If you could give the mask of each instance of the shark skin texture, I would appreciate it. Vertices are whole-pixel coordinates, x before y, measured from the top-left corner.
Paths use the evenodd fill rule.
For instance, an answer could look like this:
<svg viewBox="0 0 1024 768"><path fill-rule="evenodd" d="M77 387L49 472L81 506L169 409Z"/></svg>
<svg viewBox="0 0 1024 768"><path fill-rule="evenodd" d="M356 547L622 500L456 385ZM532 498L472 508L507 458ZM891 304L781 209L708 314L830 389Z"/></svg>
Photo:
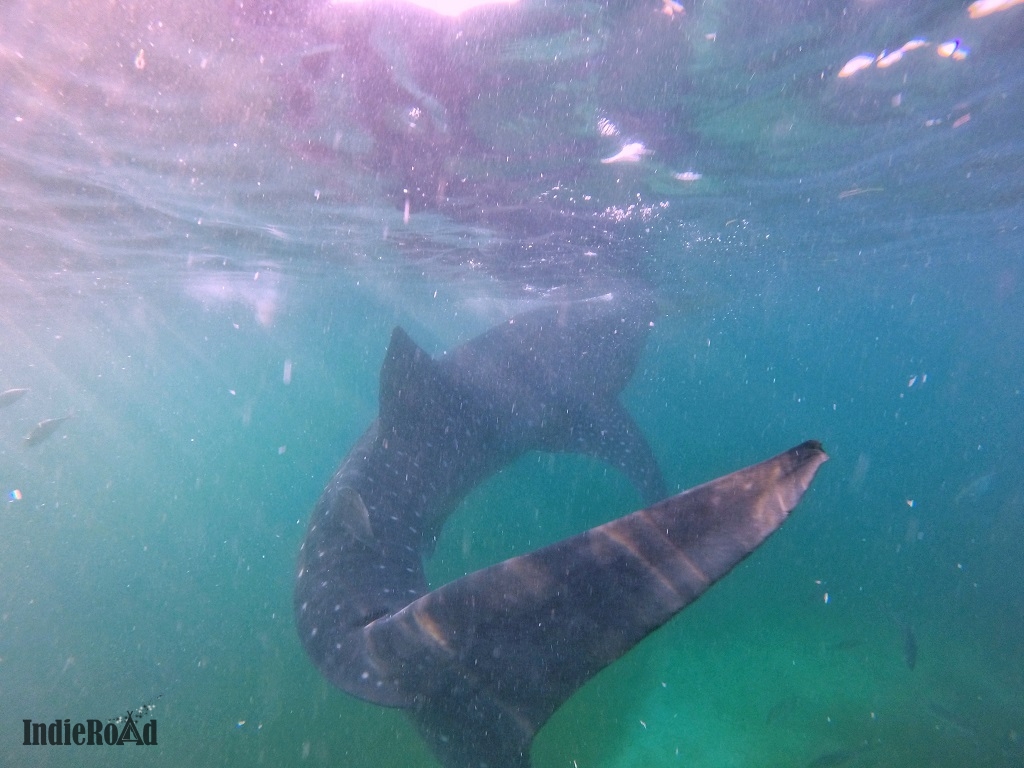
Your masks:
<svg viewBox="0 0 1024 768"><path fill-rule="evenodd" d="M384 706L404 708L444 768L522 768L530 765L529 748L537 731L579 687L692 602L776 530L800 500L827 454L812 440L777 456L669 498L653 452L618 398L639 361L656 308L648 295L610 295L523 314L433 359L398 328L394 330L380 375L380 415L351 449L315 505L299 558L294 597L298 633L309 656L328 681L351 695ZM625 472L650 506L570 538L470 574L430 591L422 567L448 515L473 487L527 451L570 452L592 455Z"/></svg>

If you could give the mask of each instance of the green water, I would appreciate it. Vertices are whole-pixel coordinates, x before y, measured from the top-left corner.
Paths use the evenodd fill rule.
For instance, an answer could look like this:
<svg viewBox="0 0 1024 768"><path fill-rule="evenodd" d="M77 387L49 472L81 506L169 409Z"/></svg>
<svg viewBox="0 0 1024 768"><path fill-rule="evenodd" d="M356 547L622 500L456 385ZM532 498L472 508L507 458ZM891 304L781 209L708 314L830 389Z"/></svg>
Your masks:
<svg viewBox="0 0 1024 768"><path fill-rule="evenodd" d="M832 754L853 765L1015 765L1021 716L1020 594L1014 581L1022 520L1011 476L1016 430L987 420L996 405L961 407L975 381L963 379L939 319L949 308L867 309L854 295L795 281L786 294L709 317L679 310L659 320L625 400L649 436L672 486L684 488L764 457L809 436L821 437L833 457L783 530L701 600L586 687L553 718L534 746L537 765L792 765ZM235 764L430 765L430 758L401 714L357 702L330 688L304 657L293 628L290 603L294 559L309 510L340 457L376 412L376 374L391 323L406 321L405 312L338 283L328 304L305 303L265 329L247 308L185 313L159 295L119 296L104 304L104 322L71 306L58 318L18 318L21 352L3 366L33 391L6 411L3 429L5 480L24 495L4 508L3 672L12 741L22 717L110 717L162 694L157 706L161 745L138 758L129 747L75 751L74 764ZM639 501L625 478L589 459L530 455L478 488L454 514L427 571L436 584L635 509ZM36 417L70 407L77 415L34 451L17 444ZM10 764L70 764L68 752L6 744ZM913 671L904 663L903 626L910 621L920 649ZM431 284L388 285L394 295L433 297ZM890 328L884 341L852 331L858 325ZM926 385L907 387L908 373L928 373ZM283 384L284 360L292 361L292 381ZM831 312L830 330L811 320Z"/></svg>

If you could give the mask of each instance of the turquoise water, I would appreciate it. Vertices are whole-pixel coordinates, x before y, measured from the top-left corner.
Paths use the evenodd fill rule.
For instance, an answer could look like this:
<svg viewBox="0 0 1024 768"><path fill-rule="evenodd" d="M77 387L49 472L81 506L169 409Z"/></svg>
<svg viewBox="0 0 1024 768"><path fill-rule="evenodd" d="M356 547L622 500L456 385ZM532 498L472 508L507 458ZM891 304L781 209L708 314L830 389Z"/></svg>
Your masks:
<svg viewBox="0 0 1024 768"><path fill-rule="evenodd" d="M994 766L1024 765L1024 499L1022 453L1024 230L1024 7L972 20L964 3L833 5L716 0L667 17L655 2L491 11L466 24L467 48L451 45L434 80L414 60L428 54L433 25L385 27L372 47L404 83L411 79L468 108L444 130L385 121L418 102L406 88L378 89L397 111L380 116L354 85L341 7L287 4L195 10L173 4L7 3L0 12L0 389L31 389L0 412L0 763L13 766L192 765L435 766L403 715L348 698L321 679L299 646L290 605L294 564L309 512L338 462L376 414L378 373L392 326L399 324L432 353L454 346L521 310L641 284L655 286L660 314L624 401L647 434L672 489L687 488L817 437L833 457L783 529L698 602L584 687L553 718L534 743L535 766ZM581 457L529 455L473 492L452 516L427 571L436 584L637 508L636 492L613 470ZM158 747L23 747L21 720L112 718L150 701L160 726ZM853 56L893 50L915 37L929 42L890 66L837 76ZM635 164L602 163L629 139L654 151ZM37 446L21 445L37 421L74 414ZM937 44L959 37L964 60L937 56ZM600 118L619 126L619 137L600 136Z"/></svg>

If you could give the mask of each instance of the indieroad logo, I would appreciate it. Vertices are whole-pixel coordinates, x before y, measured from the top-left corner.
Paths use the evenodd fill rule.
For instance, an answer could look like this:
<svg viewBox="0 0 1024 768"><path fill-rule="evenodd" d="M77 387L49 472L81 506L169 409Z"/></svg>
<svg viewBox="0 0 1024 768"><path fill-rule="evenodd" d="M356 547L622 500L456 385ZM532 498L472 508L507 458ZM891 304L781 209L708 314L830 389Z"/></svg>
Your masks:
<svg viewBox="0 0 1024 768"><path fill-rule="evenodd" d="M68 718L55 720L51 722L35 722L30 719L23 719L23 745L28 746L58 745L63 746L106 746L133 744L140 746L157 746L157 721L155 717L144 723L156 707L154 702L162 698L161 693L152 702L142 705L134 710L127 710L125 715L110 719L106 722L96 719L73 723Z"/></svg>

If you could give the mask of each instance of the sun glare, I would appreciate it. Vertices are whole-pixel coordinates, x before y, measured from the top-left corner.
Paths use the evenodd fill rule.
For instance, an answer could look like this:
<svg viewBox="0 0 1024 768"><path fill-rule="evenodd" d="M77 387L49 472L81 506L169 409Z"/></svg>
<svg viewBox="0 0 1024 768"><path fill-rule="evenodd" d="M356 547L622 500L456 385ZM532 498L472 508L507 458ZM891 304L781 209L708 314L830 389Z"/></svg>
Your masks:
<svg viewBox="0 0 1024 768"><path fill-rule="evenodd" d="M467 11L480 7L492 5L513 5L519 0L333 0L334 5L349 5L375 3L379 4L383 3L394 4L406 3L430 10L444 16L456 17Z"/></svg>

